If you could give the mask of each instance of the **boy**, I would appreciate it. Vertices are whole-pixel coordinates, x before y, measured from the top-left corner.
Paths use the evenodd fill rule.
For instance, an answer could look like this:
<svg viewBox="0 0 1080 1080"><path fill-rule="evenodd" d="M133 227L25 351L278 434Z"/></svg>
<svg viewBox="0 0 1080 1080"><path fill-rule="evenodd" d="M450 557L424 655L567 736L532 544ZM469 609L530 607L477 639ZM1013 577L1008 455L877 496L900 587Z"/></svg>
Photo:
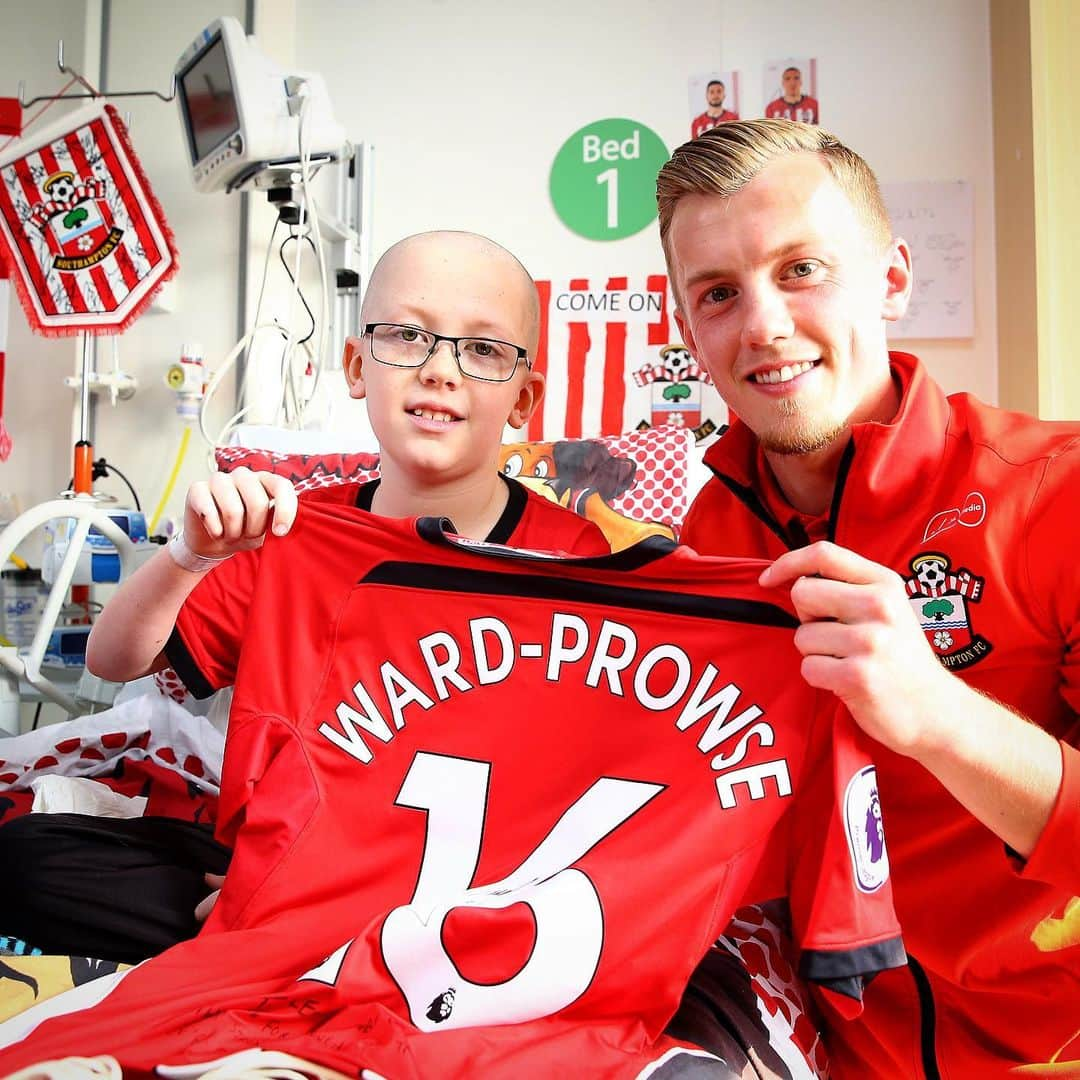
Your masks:
<svg viewBox="0 0 1080 1080"><path fill-rule="evenodd" d="M449 517L459 534L477 540L586 555L607 554L609 547L598 527L536 495L498 471L497 457L504 424L522 428L543 395L544 376L531 369L540 318L535 286L522 265L509 252L486 238L466 233L434 232L402 239L382 256L372 275L361 310L363 337L347 339L344 364L351 397L365 399L381 451L381 480L314 491L304 499L350 503L388 517ZM137 962L196 932L196 904L206 892L203 873L223 870L229 855L202 827L158 817L106 822L77 815L25 815L0 828L0 856L27 871L0 904L3 927L48 952L88 954L100 959ZM102 677L125 682L171 664L196 696L209 695L208 674L185 643L184 621L172 632L183 604L198 585L198 602L243 619L258 546L271 523L276 533L288 532L296 510L297 496L285 478L238 469L193 485L187 496L183 534L124 584L95 625L87 653L88 667ZM198 920L206 918L215 893L198 904ZM89 875L77 869L88 865L109 871ZM455 342L436 335L476 335Z"/></svg>
<svg viewBox="0 0 1080 1080"><path fill-rule="evenodd" d="M534 495L498 472L496 460L505 424L521 429L543 396L544 376L530 367L536 347L539 319L536 288L524 268L509 252L485 238L468 233L434 232L406 238L384 253L373 273L360 310L364 336L346 340L344 367L352 398L367 400L369 416L380 445L380 481L317 492L314 499L353 503L385 517L448 517L459 535L478 540L585 555L606 554L609 548L596 526ZM259 547L267 530L287 533L295 514L296 496L287 480L238 468L193 485L186 500L183 533L125 584L98 619L87 650L87 664L99 677L125 682L173 662L181 676L196 680L181 636L170 637L180 607L204 574L235 554ZM207 582L222 596L244 569L222 567Z"/></svg>

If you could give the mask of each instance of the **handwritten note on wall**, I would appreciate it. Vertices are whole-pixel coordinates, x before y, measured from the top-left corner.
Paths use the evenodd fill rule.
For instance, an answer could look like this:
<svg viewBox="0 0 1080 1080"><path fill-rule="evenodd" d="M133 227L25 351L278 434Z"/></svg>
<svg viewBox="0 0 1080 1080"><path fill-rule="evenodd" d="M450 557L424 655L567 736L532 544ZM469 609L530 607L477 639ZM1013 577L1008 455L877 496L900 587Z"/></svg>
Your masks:
<svg viewBox="0 0 1080 1080"><path fill-rule="evenodd" d="M974 295L973 250L974 212L972 185L965 181L935 182L883 183L882 191L895 234L907 240L913 254L914 286L910 305L906 318L889 326L889 338L966 338L974 336Z"/></svg>

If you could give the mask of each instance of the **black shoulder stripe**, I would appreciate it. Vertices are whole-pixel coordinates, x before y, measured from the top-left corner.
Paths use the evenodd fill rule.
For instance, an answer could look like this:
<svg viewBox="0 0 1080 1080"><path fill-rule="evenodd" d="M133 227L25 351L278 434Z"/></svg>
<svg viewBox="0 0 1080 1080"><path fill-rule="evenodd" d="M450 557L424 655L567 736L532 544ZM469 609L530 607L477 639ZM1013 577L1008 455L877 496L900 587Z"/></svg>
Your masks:
<svg viewBox="0 0 1080 1080"><path fill-rule="evenodd" d="M204 699L215 693L215 688L210 684L196 664L175 626L162 651L172 667L192 695L197 699Z"/></svg>
<svg viewBox="0 0 1080 1080"><path fill-rule="evenodd" d="M799 969L802 976L856 1000L861 1000L863 987L878 973L884 970L904 966L908 961L901 937L896 937L876 944L845 950L804 950L800 958Z"/></svg>
<svg viewBox="0 0 1080 1080"><path fill-rule="evenodd" d="M855 452L855 440L852 436L846 445L839 465L829 514L827 535L829 540L835 542L839 514L841 506L841 500L845 485L853 463Z"/></svg>
<svg viewBox="0 0 1080 1080"><path fill-rule="evenodd" d="M354 505L359 508L371 513L374 495L380 484L379 477L359 485L356 496Z"/></svg>
<svg viewBox="0 0 1080 1080"><path fill-rule="evenodd" d="M674 592L514 572L510 573L400 561L386 561L373 568L359 580L359 584L374 584L441 592L454 592L551 600L570 603L593 603L619 608L796 629L799 620L782 608L762 601ZM608 560L573 560L575 566L595 563L610 567Z"/></svg>
<svg viewBox="0 0 1080 1080"><path fill-rule="evenodd" d="M749 509L752 514L760 520L789 548L795 547L779 522L774 518L753 489L740 484L714 469L714 475L722 483Z"/></svg>
<svg viewBox="0 0 1080 1080"><path fill-rule="evenodd" d="M499 472L499 477L506 484L508 491L508 500L500 517L486 537L488 543L507 544L524 515L527 503L527 493L523 485Z"/></svg>

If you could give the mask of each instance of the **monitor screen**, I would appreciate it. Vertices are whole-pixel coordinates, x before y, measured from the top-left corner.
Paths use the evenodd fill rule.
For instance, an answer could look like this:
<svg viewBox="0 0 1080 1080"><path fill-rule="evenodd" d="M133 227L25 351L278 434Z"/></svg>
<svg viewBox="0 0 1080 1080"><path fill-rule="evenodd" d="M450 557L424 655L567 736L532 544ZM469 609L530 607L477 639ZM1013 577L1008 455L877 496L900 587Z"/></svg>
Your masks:
<svg viewBox="0 0 1080 1080"><path fill-rule="evenodd" d="M238 131L239 121L235 93L227 61L225 47L219 33L178 79L184 112L188 125L192 149L193 164L197 164L222 142Z"/></svg>
<svg viewBox="0 0 1080 1080"><path fill-rule="evenodd" d="M66 656L77 655L81 655L85 653L87 641L87 635L85 631L65 633L61 635L60 644L60 654Z"/></svg>

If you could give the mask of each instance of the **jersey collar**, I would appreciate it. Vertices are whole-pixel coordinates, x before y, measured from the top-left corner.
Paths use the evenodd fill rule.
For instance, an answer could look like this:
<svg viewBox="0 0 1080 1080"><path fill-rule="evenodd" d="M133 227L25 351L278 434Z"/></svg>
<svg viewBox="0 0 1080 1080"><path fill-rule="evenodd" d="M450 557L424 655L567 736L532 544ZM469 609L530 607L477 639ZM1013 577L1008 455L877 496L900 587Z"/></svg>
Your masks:
<svg viewBox="0 0 1080 1080"><path fill-rule="evenodd" d="M708 450L703 459L712 472L773 527L777 526L792 547L815 539L835 539L841 515L854 506L863 526L878 518L882 525L896 518L898 506L903 506L924 486L926 477L936 474L944 451L950 411L945 395L915 356L900 352L890 352L890 367L901 388L901 404L890 423L867 422L853 425L851 442L845 455L831 511L818 517L802 514L789 505L768 467L756 436L735 416L728 430Z"/></svg>
<svg viewBox="0 0 1080 1080"><path fill-rule="evenodd" d="M520 523L527 507L527 493L524 486L500 472L499 476L509 489L507 502L500 516L484 539L485 543L500 544L507 544ZM355 504L358 508L371 512L375 493L381 481L377 478L360 485L356 494Z"/></svg>

